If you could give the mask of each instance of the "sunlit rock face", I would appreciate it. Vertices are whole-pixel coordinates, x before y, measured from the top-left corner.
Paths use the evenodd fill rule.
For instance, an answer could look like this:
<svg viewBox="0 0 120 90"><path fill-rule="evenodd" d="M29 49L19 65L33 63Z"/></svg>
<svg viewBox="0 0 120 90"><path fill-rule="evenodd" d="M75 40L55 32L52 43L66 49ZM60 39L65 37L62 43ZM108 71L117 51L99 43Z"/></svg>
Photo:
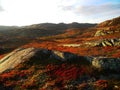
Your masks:
<svg viewBox="0 0 120 90"><path fill-rule="evenodd" d="M26 49L20 48L18 49L17 49L12 52L0 60L0 73L6 70L11 69L18 65L19 63L23 62L28 59L29 59L35 54L36 50L33 48L28 48Z"/></svg>

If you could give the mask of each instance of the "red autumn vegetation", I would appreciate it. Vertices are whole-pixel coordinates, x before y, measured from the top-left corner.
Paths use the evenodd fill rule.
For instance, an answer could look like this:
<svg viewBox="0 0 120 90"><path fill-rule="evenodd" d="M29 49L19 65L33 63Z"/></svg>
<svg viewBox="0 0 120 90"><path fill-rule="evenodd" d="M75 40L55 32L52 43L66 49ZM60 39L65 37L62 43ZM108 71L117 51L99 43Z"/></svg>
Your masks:
<svg viewBox="0 0 120 90"><path fill-rule="evenodd" d="M37 85L35 80L31 80L31 81L26 83L21 86L22 89L27 89L25 88L29 89L37 87L35 86Z"/></svg>
<svg viewBox="0 0 120 90"><path fill-rule="evenodd" d="M81 68L74 65L69 66L69 68L66 64L62 64L62 65L58 67L59 66L55 66L51 64L52 65L48 65L47 68L48 72L50 69L49 75L52 76L59 78L59 80L69 80L73 79L74 80L83 75L83 74L87 74L85 73L87 72L85 68L81 67Z"/></svg>
<svg viewBox="0 0 120 90"><path fill-rule="evenodd" d="M120 51L118 51L111 56L115 58L117 57L118 58L119 57L120 59Z"/></svg>
<svg viewBox="0 0 120 90"><path fill-rule="evenodd" d="M2 54L1 56L0 54L0 59L2 59L5 55L6 54Z"/></svg>
<svg viewBox="0 0 120 90"><path fill-rule="evenodd" d="M99 80L95 82L95 86L98 87L107 88L108 87L108 83L107 80Z"/></svg>
<svg viewBox="0 0 120 90"><path fill-rule="evenodd" d="M0 75L0 82L5 82L5 84L7 80L8 81L12 79L14 80L15 79L16 81L16 77L18 79L24 78L30 75L32 73L28 70L20 70L22 71L15 70L11 70L11 71L4 73ZM12 82L11 81L11 83L12 83ZM10 84L10 83L9 82L9 84Z"/></svg>

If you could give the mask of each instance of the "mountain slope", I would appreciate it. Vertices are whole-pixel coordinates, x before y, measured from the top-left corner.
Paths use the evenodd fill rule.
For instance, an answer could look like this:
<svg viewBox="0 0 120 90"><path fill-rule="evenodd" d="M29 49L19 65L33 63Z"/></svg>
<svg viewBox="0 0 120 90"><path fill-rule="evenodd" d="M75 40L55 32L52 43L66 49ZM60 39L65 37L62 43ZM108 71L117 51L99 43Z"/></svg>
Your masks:
<svg viewBox="0 0 120 90"><path fill-rule="evenodd" d="M120 59L116 58L93 57L88 57L80 56L70 53L67 52L53 51L45 49L33 48L20 48L12 52L0 60L0 73L3 73L1 74L0 75L0 88L3 89L7 90L12 89L12 90L25 89L29 90L30 89L37 89L35 90L41 89L39 90L46 89L60 89L69 90L69 84L72 86L71 89L73 89L77 90L83 87L78 86L84 84L84 81L86 81L86 86L83 88L96 90L98 87L93 83L97 83L102 77L109 79L108 80L112 77L113 79L117 79L120 78L120 77L113 76L109 74L112 74L119 75L120 66L120 62L119 64ZM99 88L105 88L109 89L109 86L111 86L107 84L108 86L101 87L101 85L100 84ZM109 75L109 76L105 74L102 74L106 72L106 70ZM92 83L90 84L89 85L89 80L94 80L90 82ZM109 82L105 80L106 83ZM101 69L100 71L98 70ZM113 88L115 87L110 87Z"/></svg>
<svg viewBox="0 0 120 90"><path fill-rule="evenodd" d="M115 18L114 18L110 20L108 20L99 24L99 25L96 26L100 27L107 27L112 26L116 26L120 24L120 16Z"/></svg>
<svg viewBox="0 0 120 90"><path fill-rule="evenodd" d="M0 46L1 54L4 53L6 53L10 51L16 49L14 48L18 48L18 47L30 42L33 40L37 40L35 39L45 36L49 36L63 33L69 28L82 28L80 29L84 28L84 29L95 26L97 24L85 24L87 23L83 24L76 23L66 24L62 23L58 24L46 23L42 23L44 24L36 24L28 26L18 27L14 27L10 26L12 27L4 26L0 26Z"/></svg>
<svg viewBox="0 0 120 90"><path fill-rule="evenodd" d="M76 23L70 25L70 28L66 28L65 24L62 24L57 25L55 24L49 24L49 23L41 25L35 25L24 27L23 28L23 33L26 28L25 36L22 34L24 38L27 37L29 41L29 43L27 42L26 44L6 55L1 59L0 60L0 89L3 90L22 90L20 89L27 90L119 90L120 86L120 39L119 25L120 25L119 21L119 17L112 20L109 20L97 25L98 26L87 28L89 27L83 28L71 28L71 27L76 26L74 27L78 27L80 26ZM36 35L41 31L40 27L45 31L51 35L51 32L53 36L45 36L44 31L43 33L43 37L39 36L41 35ZM30 29L30 33L28 35L26 34ZM58 31L56 36L56 34L52 31ZM47 28L49 27L50 28L46 30L46 25L48 25ZM31 33L33 33L32 37L29 35ZM59 29L59 25L60 25L60 31ZM38 30L37 34L35 32ZM23 37L22 39L19 40L23 40ZM53 33L55 34L54 36ZM32 38L31 40L29 39Z"/></svg>
<svg viewBox="0 0 120 90"><path fill-rule="evenodd" d="M68 29L65 33L57 35L55 35L47 37L41 37L36 40L35 40L30 43L25 45L24 47L41 47L49 49L65 51L81 55L88 56L98 56L115 57L120 57L119 55L120 51L120 34L119 27L120 23L119 22L115 25L98 27L99 25L98 23L98 26L86 29ZM119 17L114 20L117 20L118 22L119 19ZM110 20L111 22L113 21L111 20Z"/></svg>
<svg viewBox="0 0 120 90"><path fill-rule="evenodd" d="M0 31L5 31L10 30L19 29L21 27L15 26L0 26Z"/></svg>
<svg viewBox="0 0 120 90"><path fill-rule="evenodd" d="M15 30L14 27L6 27L6 30L9 30L7 32L3 32L3 29L0 33L3 34L4 36L7 35L12 36L25 37L29 37L27 38L32 37L33 38L43 36L55 35L56 34L63 33L66 29L73 28L82 28L80 29L85 28L93 27L97 24L86 24L88 23L82 24L76 23L66 24L62 23L58 24L46 23L42 23L44 24L36 24L28 26L19 27L18 29L16 28ZM13 28L13 30L10 29ZM2 30L2 27L1 28Z"/></svg>

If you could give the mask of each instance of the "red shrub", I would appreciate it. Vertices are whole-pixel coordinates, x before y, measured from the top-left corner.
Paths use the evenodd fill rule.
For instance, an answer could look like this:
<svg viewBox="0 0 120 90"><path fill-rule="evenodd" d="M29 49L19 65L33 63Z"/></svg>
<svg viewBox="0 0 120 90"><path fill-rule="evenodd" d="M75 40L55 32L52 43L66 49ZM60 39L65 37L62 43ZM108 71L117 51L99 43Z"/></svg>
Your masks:
<svg viewBox="0 0 120 90"><path fill-rule="evenodd" d="M95 86L99 87L103 87L104 88L108 87L108 82L105 80L99 80L95 82Z"/></svg>
<svg viewBox="0 0 120 90"><path fill-rule="evenodd" d="M120 59L120 51L112 55L112 57L117 58L119 57Z"/></svg>
<svg viewBox="0 0 120 90"><path fill-rule="evenodd" d="M3 84L8 87L11 86L15 86L17 83L14 81L7 81Z"/></svg>
<svg viewBox="0 0 120 90"><path fill-rule="evenodd" d="M3 81L7 80L12 79L16 76L18 72L13 70L12 71L4 73L0 75L1 81Z"/></svg>
<svg viewBox="0 0 120 90"><path fill-rule="evenodd" d="M61 80L66 80L77 79L77 77L82 76L86 71L86 69L84 68L80 68L75 66L75 65L68 66L65 64L61 64L63 65L56 66L52 65L48 65L47 67L49 70L53 70L48 74L51 76L57 77Z"/></svg>
<svg viewBox="0 0 120 90"><path fill-rule="evenodd" d="M27 89L25 88L30 89L37 86L36 82L34 80L30 80L32 81L26 83L21 86L21 88L25 89Z"/></svg>

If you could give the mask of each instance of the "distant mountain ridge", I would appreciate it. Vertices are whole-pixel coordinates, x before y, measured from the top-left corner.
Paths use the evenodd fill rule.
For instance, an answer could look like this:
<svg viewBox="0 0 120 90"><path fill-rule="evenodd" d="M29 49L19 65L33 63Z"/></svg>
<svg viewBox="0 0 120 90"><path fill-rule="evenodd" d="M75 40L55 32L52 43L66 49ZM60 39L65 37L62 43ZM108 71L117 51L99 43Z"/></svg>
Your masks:
<svg viewBox="0 0 120 90"><path fill-rule="evenodd" d="M49 23L35 24L27 26L23 26L19 27L15 26L0 26L0 45L1 45L0 49L2 49L2 51L0 52L2 52L4 48L5 50L4 49L5 52L7 47L7 51L9 48L15 48L25 44L32 41L33 40L35 40L40 37L46 36L50 36L59 34L64 33L67 29L76 28L83 29L83 28L85 29L96 26L96 24L92 24L84 23L85 24L78 23L74 23L76 22L68 24L61 23L57 24Z"/></svg>
<svg viewBox="0 0 120 90"><path fill-rule="evenodd" d="M85 29L96 26L96 24L91 24L85 23L83 24L75 23L76 22L68 24L61 23L57 24L49 23L35 24L27 26L18 27L12 26L0 26L0 36L3 37L1 36L14 37L12 36L17 37L21 37L30 38L34 38L44 36L49 36L58 34L63 33L64 33L66 29L75 28Z"/></svg>
<svg viewBox="0 0 120 90"><path fill-rule="evenodd" d="M11 30L20 28L21 27L15 26L4 26L0 25L0 31L7 30Z"/></svg>
<svg viewBox="0 0 120 90"><path fill-rule="evenodd" d="M80 23L74 22L72 23L67 24L65 23L57 23L59 24L51 23L46 23L34 24L30 25L26 26L28 25L19 27L17 26L6 26L0 25L0 30L10 30L8 29L12 30L10 29L24 28L35 28L44 29L48 29L48 28L52 29L56 27L60 27L58 28L63 27L65 27L60 29L73 28L86 28L93 27L98 24L94 23L96 24L88 23Z"/></svg>
<svg viewBox="0 0 120 90"><path fill-rule="evenodd" d="M74 22L72 23L67 24L63 23L57 23L59 24L51 23L47 23L35 24L27 26L24 27L27 28L25 27L30 28L36 28L34 27L38 28L37 27L45 29L49 28L52 29L56 27L61 28L59 27L63 27L61 29L75 28L86 28L93 27L98 24L85 23L80 23Z"/></svg>

